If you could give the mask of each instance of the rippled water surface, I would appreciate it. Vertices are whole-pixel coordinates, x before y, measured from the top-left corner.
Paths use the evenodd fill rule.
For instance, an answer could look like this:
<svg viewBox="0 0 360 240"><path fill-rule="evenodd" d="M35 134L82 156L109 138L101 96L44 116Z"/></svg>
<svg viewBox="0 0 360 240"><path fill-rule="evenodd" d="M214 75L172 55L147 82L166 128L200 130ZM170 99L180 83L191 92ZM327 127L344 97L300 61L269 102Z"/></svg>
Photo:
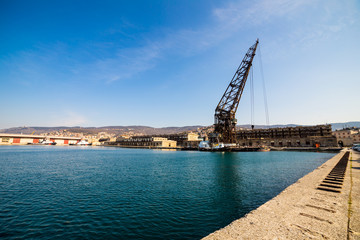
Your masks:
<svg viewBox="0 0 360 240"><path fill-rule="evenodd" d="M175 152L154 150L84 147L35 146L0 146L0 239L24 238L52 239L198 239L226 225L249 212L275 196L285 188L320 165L335 154L325 153L291 152L220 153L200 152Z"/></svg>

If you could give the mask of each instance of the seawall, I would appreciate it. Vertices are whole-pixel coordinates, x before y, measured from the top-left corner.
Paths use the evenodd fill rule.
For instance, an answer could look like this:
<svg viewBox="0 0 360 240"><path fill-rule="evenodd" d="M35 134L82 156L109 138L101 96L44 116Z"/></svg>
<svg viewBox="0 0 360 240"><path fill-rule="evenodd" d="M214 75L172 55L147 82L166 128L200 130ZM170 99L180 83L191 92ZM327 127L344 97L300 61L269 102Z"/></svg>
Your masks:
<svg viewBox="0 0 360 240"><path fill-rule="evenodd" d="M330 190L322 190L318 189L325 179L328 183L329 174L339 162L344 155L346 151L342 151L313 171L300 179L275 197L256 209L225 227L207 236L203 239L207 240L222 239L326 239L360 239L360 206L359 202L360 166L360 153L351 150L349 161L344 171L344 177L338 176L341 181L332 180ZM354 189L354 182L358 182Z"/></svg>

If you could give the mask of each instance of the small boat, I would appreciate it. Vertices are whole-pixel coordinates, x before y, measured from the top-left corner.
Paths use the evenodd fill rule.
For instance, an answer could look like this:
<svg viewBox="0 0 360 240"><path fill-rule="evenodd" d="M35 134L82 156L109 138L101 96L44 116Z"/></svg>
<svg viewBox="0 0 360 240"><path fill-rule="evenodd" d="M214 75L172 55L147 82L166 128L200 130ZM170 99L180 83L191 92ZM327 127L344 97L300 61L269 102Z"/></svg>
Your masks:
<svg viewBox="0 0 360 240"><path fill-rule="evenodd" d="M257 150L260 152L267 152L271 150L269 147L263 146L259 148L261 149Z"/></svg>
<svg viewBox="0 0 360 240"><path fill-rule="evenodd" d="M40 144L45 145L56 145L56 142L54 141L46 140L42 140L44 141L40 142Z"/></svg>
<svg viewBox="0 0 360 240"><path fill-rule="evenodd" d="M224 143L217 143L219 144L214 144L213 148L211 149L216 150L220 150L225 148L225 147Z"/></svg>
<svg viewBox="0 0 360 240"><path fill-rule="evenodd" d="M211 149L210 145L208 141L201 141L199 144L198 148L200 149L198 150L210 150Z"/></svg>
<svg viewBox="0 0 360 240"><path fill-rule="evenodd" d="M89 146L92 144L90 143L85 140L81 140L81 141L76 144L76 145L85 146Z"/></svg>

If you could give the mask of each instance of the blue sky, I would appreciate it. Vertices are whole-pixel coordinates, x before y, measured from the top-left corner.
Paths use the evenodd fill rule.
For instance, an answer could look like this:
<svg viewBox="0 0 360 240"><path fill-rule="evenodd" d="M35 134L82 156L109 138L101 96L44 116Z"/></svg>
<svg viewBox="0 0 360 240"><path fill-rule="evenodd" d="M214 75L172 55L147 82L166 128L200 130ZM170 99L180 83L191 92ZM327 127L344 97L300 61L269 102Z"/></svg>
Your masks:
<svg viewBox="0 0 360 240"><path fill-rule="evenodd" d="M142 125L158 127L213 124L214 110L248 48L259 38L264 77L266 85L270 124L321 124L333 122L360 121L360 83L360 2L355 0L340 1L330 0L290 0L218 1L210 0L92 1L30 1L0 0L0 128L23 126L77 126ZM260 69L259 51L254 60L255 104L255 124L265 124L265 118ZM236 115L240 124L250 124L250 88L247 84Z"/></svg>

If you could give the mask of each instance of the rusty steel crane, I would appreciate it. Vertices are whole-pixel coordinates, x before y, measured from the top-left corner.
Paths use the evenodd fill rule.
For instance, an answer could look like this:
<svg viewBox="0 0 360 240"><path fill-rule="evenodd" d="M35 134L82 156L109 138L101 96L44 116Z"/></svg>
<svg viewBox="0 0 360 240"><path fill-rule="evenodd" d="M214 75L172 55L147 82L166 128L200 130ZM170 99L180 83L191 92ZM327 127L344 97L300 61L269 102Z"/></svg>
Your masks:
<svg viewBox="0 0 360 240"><path fill-rule="evenodd" d="M215 126L214 133L212 139L212 143L219 142L230 144L236 143L236 129L237 120L235 116L239 103L241 97L245 86L246 81L248 77L252 63L259 42L258 38L255 44L250 47L237 70L226 90L217 106L215 110Z"/></svg>

